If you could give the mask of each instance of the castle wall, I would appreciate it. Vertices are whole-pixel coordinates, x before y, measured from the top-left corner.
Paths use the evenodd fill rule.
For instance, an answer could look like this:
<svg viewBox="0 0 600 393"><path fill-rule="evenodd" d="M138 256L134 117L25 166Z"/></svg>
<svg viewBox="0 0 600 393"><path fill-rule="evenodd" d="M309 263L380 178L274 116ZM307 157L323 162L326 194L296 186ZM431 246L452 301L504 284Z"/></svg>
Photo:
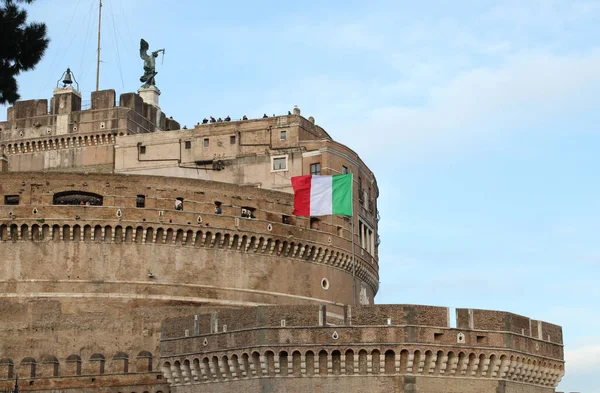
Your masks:
<svg viewBox="0 0 600 393"><path fill-rule="evenodd" d="M292 195L284 193L230 184L171 178L167 184L156 176L47 173L4 173L0 178L0 235L3 263L0 267L0 315L3 337L0 344L0 386L8 387L16 373L36 390L53 389L76 389L85 386L86 377L97 378L96 386L130 387L133 373L151 373L150 379L160 376L159 349L160 323L163 318L267 304L328 304L333 317L343 314L343 304L354 299L349 227L343 220L311 230L309 219L292 217L287 225L282 222L282 215L291 215ZM356 293L371 303L378 287L377 266L373 256L357 257ZM255 219L240 218L241 208L254 208ZM139 371L133 363L149 364L143 353L151 354L151 367ZM183 210L175 210L175 198L183 198ZM215 201L221 202L222 214L215 214Z"/></svg>
<svg viewBox="0 0 600 393"><path fill-rule="evenodd" d="M209 383L203 390L199 390L197 385L182 385L175 390L179 393L196 393L200 391L209 391L213 393L227 393L239 391L248 392L306 393L336 393L340 392L357 393L369 392L376 393L478 393L486 392L511 393L554 393L554 388L523 385L522 383L491 380L481 380L457 378L458 379L421 376L390 376L386 375L366 376L329 375L311 378L291 377L238 380L222 383Z"/></svg>
<svg viewBox="0 0 600 393"><path fill-rule="evenodd" d="M405 305L377 305L366 307L345 307L343 316L331 316L327 306L291 306L259 307L168 319L163 322L161 338L162 372L176 393L205 391L228 392L237 387L246 389L250 392L275 391L279 392L330 391L343 387L351 391L440 393L445 392L552 392L564 373L563 362L562 333L555 337L541 339L528 333L512 332L527 318L504 312L492 312L509 322L502 326L491 327L487 330L449 327L448 309L440 307ZM459 313L474 311L459 309Z"/></svg>

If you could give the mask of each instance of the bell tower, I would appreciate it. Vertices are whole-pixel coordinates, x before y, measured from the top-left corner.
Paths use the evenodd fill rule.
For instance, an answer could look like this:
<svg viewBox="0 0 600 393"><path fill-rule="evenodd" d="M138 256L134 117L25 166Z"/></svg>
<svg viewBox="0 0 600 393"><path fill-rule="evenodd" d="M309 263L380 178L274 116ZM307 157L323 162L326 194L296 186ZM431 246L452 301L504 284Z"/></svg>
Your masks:
<svg viewBox="0 0 600 393"><path fill-rule="evenodd" d="M51 114L57 115L56 128L56 135L68 134L69 115L73 112L80 111L82 98L81 94L78 90L73 88L74 75L68 67L60 79L57 82L57 86L53 92L53 97L51 100ZM63 86L60 88L61 78ZM75 81L77 88L79 84Z"/></svg>

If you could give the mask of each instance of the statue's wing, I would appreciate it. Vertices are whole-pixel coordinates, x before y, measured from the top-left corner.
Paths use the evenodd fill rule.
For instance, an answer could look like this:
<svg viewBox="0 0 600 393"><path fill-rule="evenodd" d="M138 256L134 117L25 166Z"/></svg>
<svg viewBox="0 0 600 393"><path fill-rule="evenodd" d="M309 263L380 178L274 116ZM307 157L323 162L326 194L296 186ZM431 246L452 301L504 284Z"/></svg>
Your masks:
<svg viewBox="0 0 600 393"><path fill-rule="evenodd" d="M140 42L140 57L144 60L148 59L149 57L147 53L147 51L149 48L149 44L143 39L141 39Z"/></svg>

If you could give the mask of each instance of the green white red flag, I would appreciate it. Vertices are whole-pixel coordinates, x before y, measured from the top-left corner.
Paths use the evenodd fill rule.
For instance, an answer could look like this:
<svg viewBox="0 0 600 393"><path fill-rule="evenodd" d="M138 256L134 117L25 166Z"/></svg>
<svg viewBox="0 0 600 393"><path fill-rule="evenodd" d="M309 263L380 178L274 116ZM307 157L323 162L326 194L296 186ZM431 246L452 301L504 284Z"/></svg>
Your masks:
<svg viewBox="0 0 600 393"><path fill-rule="evenodd" d="M293 214L296 216L312 216L335 215L352 216L352 187L353 181L352 174L343 174L345 175L324 176L316 175L296 176L291 179L294 192L294 209Z"/></svg>

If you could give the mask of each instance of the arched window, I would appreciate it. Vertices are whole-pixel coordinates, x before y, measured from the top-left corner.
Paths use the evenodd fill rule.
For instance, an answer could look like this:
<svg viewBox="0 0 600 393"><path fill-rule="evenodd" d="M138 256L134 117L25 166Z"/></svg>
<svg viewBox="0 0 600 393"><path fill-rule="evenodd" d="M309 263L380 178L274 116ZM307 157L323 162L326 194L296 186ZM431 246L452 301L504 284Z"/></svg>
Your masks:
<svg viewBox="0 0 600 393"><path fill-rule="evenodd" d="M151 372L152 370L152 355L150 352L146 351L142 351L137 355L136 360L136 372Z"/></svg>
<svg viewBox="0 0 600 393"><path fill-rule="evenodd" d="M129 358L127 354L123 352L119 352L113 357L112 362L113 360L113 366L111 371L115 373L128 373L129 371Z"/></svg>
<svg viewBox="0 0 600 393"><path fill-rule="evenodd" d="M102 374L104 374L105 359L103 355L102 354L94 353L90 358L90 363L96 363L96 365L94 368L93 373Z"/></svg>
<svg viewBox="0 0 600 393"><path fill-rule="evenodd" d="M0 359L0 378L4 378L11 379L14 377L14 363L11 359L5 358L4 359Z"/></svg>
<svg viewBox="0 0 600 393"><path fill-rule="evenodd" d="M103 196L98 194L82 191L65 191L63 192L55 193L53 197L53 205L66 205L97 206L103 206Z"/></svg>
<svg viewBox="0 0 600 393"><path fill-rule="evenodd" d="M67 371L66 375L81 375L81 357L78 355L75 354L68 356L66 360Z"/></svg>
<svg viewBox="0 0 600 393"><path fill-rule="evenodd" d="M24 377L35 378L36 376L36 360L30 357L27 357L22 360L20 364L20 374L26 376Z"/></svg>
<svg viewBox="0 0 600 393"><path fill-rule="evenodd" d="M47 355L42 358L41 365L41 372L42 376L47 377L51 376L56 378L59 374L59 364L58 360L55 356Z"/></svg>

